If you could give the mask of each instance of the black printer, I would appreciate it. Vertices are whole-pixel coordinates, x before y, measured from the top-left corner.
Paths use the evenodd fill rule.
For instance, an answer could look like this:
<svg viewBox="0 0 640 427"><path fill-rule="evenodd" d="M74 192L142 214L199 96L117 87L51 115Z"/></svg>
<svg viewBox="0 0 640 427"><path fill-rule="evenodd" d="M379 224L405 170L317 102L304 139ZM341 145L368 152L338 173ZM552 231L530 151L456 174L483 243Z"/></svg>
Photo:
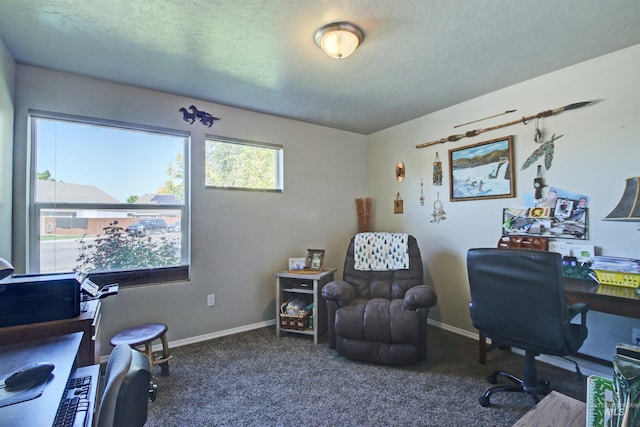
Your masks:
<svg viewBox="0 0 640 427"><path fill-rule="evenodd" d="M75 273L63 273L65 274L33 275L15 276L0 282L0 327L48 321L75 317L80 315L80 283Z"/></svg>

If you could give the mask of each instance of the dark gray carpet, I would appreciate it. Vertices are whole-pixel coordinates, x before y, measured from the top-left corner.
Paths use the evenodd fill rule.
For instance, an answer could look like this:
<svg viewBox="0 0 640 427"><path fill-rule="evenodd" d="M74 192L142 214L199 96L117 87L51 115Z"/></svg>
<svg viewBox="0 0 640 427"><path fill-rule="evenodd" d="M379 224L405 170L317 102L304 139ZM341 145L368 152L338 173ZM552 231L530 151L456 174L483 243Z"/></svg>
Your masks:
<svg viewBox="0 0 640 427"><path fill-rule="evenodd" d="M480 365L477 360L477 341L434 327L429 328L428 360L414 367L398 368L354 362L339 356L328 348L326 341L316 346L310 337L285 333L279 340L275 336L275 326L172 349L169 376L155 378L158 388L158 399L149 405L148 426L487 426L510 426L533 406L533 398L523 393L500 393L492 397L493 407L483 408L477 402L489 385L485 379L495 369L503 369L520 376L523 368L523 356L495 349L489 353L487 366ZM552 388L580 400L585 401L585 383L577 381L575 373L538 362L538 374L551 380ZM161 375L157 366L154 375Z"/></svg>

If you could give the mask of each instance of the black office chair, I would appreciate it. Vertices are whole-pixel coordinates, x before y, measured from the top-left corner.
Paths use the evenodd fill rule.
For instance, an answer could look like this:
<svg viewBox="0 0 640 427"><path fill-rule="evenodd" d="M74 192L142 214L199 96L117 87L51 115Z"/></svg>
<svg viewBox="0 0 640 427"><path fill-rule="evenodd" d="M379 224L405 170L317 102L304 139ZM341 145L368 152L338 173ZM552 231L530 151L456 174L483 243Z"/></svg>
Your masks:
<svg viewBox="0 0 640 427"><path fill-rule="evenodd" d="M540 354L564 356L577 352L587 336L586 317L588 306L579 302L567 308L564 290L561 257L559 253L521 249L477 249L468 250L467 265L471 296L470 308L472 323L481 333L503 345L525 350L524 380L498 369L487 379L492 384L496 384L498 375L503 376L515 384L490 387L478 401L483 406L490 406L490 396L497 392L508 391L529 393L536 403L551 390L548 378L538 380L535 361L535 357ZM581 314L581 324L569 323L577 314Z"/></svg>
<svg viewBox="0 0 640 427"><path fill-rule="evenodd" d="M144 425L147 419L148 401L155 401L156 393L156 385L151 382L150 361L141 353L125 344L116 346L112 352L107 363L105 378L106 383L99 408L96 427L139 427Z"/></svg>

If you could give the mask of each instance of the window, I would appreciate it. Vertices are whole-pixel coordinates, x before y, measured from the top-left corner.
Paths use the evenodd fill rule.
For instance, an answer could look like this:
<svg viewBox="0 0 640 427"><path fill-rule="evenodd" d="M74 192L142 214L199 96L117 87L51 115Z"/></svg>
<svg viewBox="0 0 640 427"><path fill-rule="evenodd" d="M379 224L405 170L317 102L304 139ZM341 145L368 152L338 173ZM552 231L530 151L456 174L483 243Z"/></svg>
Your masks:
<svg viewBox="0 0 640 427"><path fill-rule="evenodd" d="M121 285L160 281L188 278L188 238L189 215L188 208L188 133L36 112L30 114L33 152L31 174L32 180L29 273L48 273L76 271L109 280L116 276Z"/></svg>
<svg viewBox="0 0 640 427"><path fill-rule="evenodd" d="M226 138L208 137L206 141L206 172L205 185L209 187L265 191L276 191L281 192L283 188L283 177L282 164L283 150L281 146L247 141L235 140Z"/></svg>

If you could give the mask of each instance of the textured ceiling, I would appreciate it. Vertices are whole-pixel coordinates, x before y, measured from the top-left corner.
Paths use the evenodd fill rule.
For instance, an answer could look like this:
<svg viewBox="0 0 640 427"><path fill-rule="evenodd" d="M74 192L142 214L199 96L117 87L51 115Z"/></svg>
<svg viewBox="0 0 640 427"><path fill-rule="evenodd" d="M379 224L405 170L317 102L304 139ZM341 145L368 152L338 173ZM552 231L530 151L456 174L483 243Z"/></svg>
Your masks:
<svg viewBox="0 0 640 427"><path fill-rule="evenodd" d="M233 0L0 0L0 35L17 62L81 74L365 134L383 129L498 89L629 46L640 43L640 0L629 0ZM344 20L354 22L365 31L365 41L352 56L342 60L329 59L313 42L313 32L326 23Z"/></svg>

